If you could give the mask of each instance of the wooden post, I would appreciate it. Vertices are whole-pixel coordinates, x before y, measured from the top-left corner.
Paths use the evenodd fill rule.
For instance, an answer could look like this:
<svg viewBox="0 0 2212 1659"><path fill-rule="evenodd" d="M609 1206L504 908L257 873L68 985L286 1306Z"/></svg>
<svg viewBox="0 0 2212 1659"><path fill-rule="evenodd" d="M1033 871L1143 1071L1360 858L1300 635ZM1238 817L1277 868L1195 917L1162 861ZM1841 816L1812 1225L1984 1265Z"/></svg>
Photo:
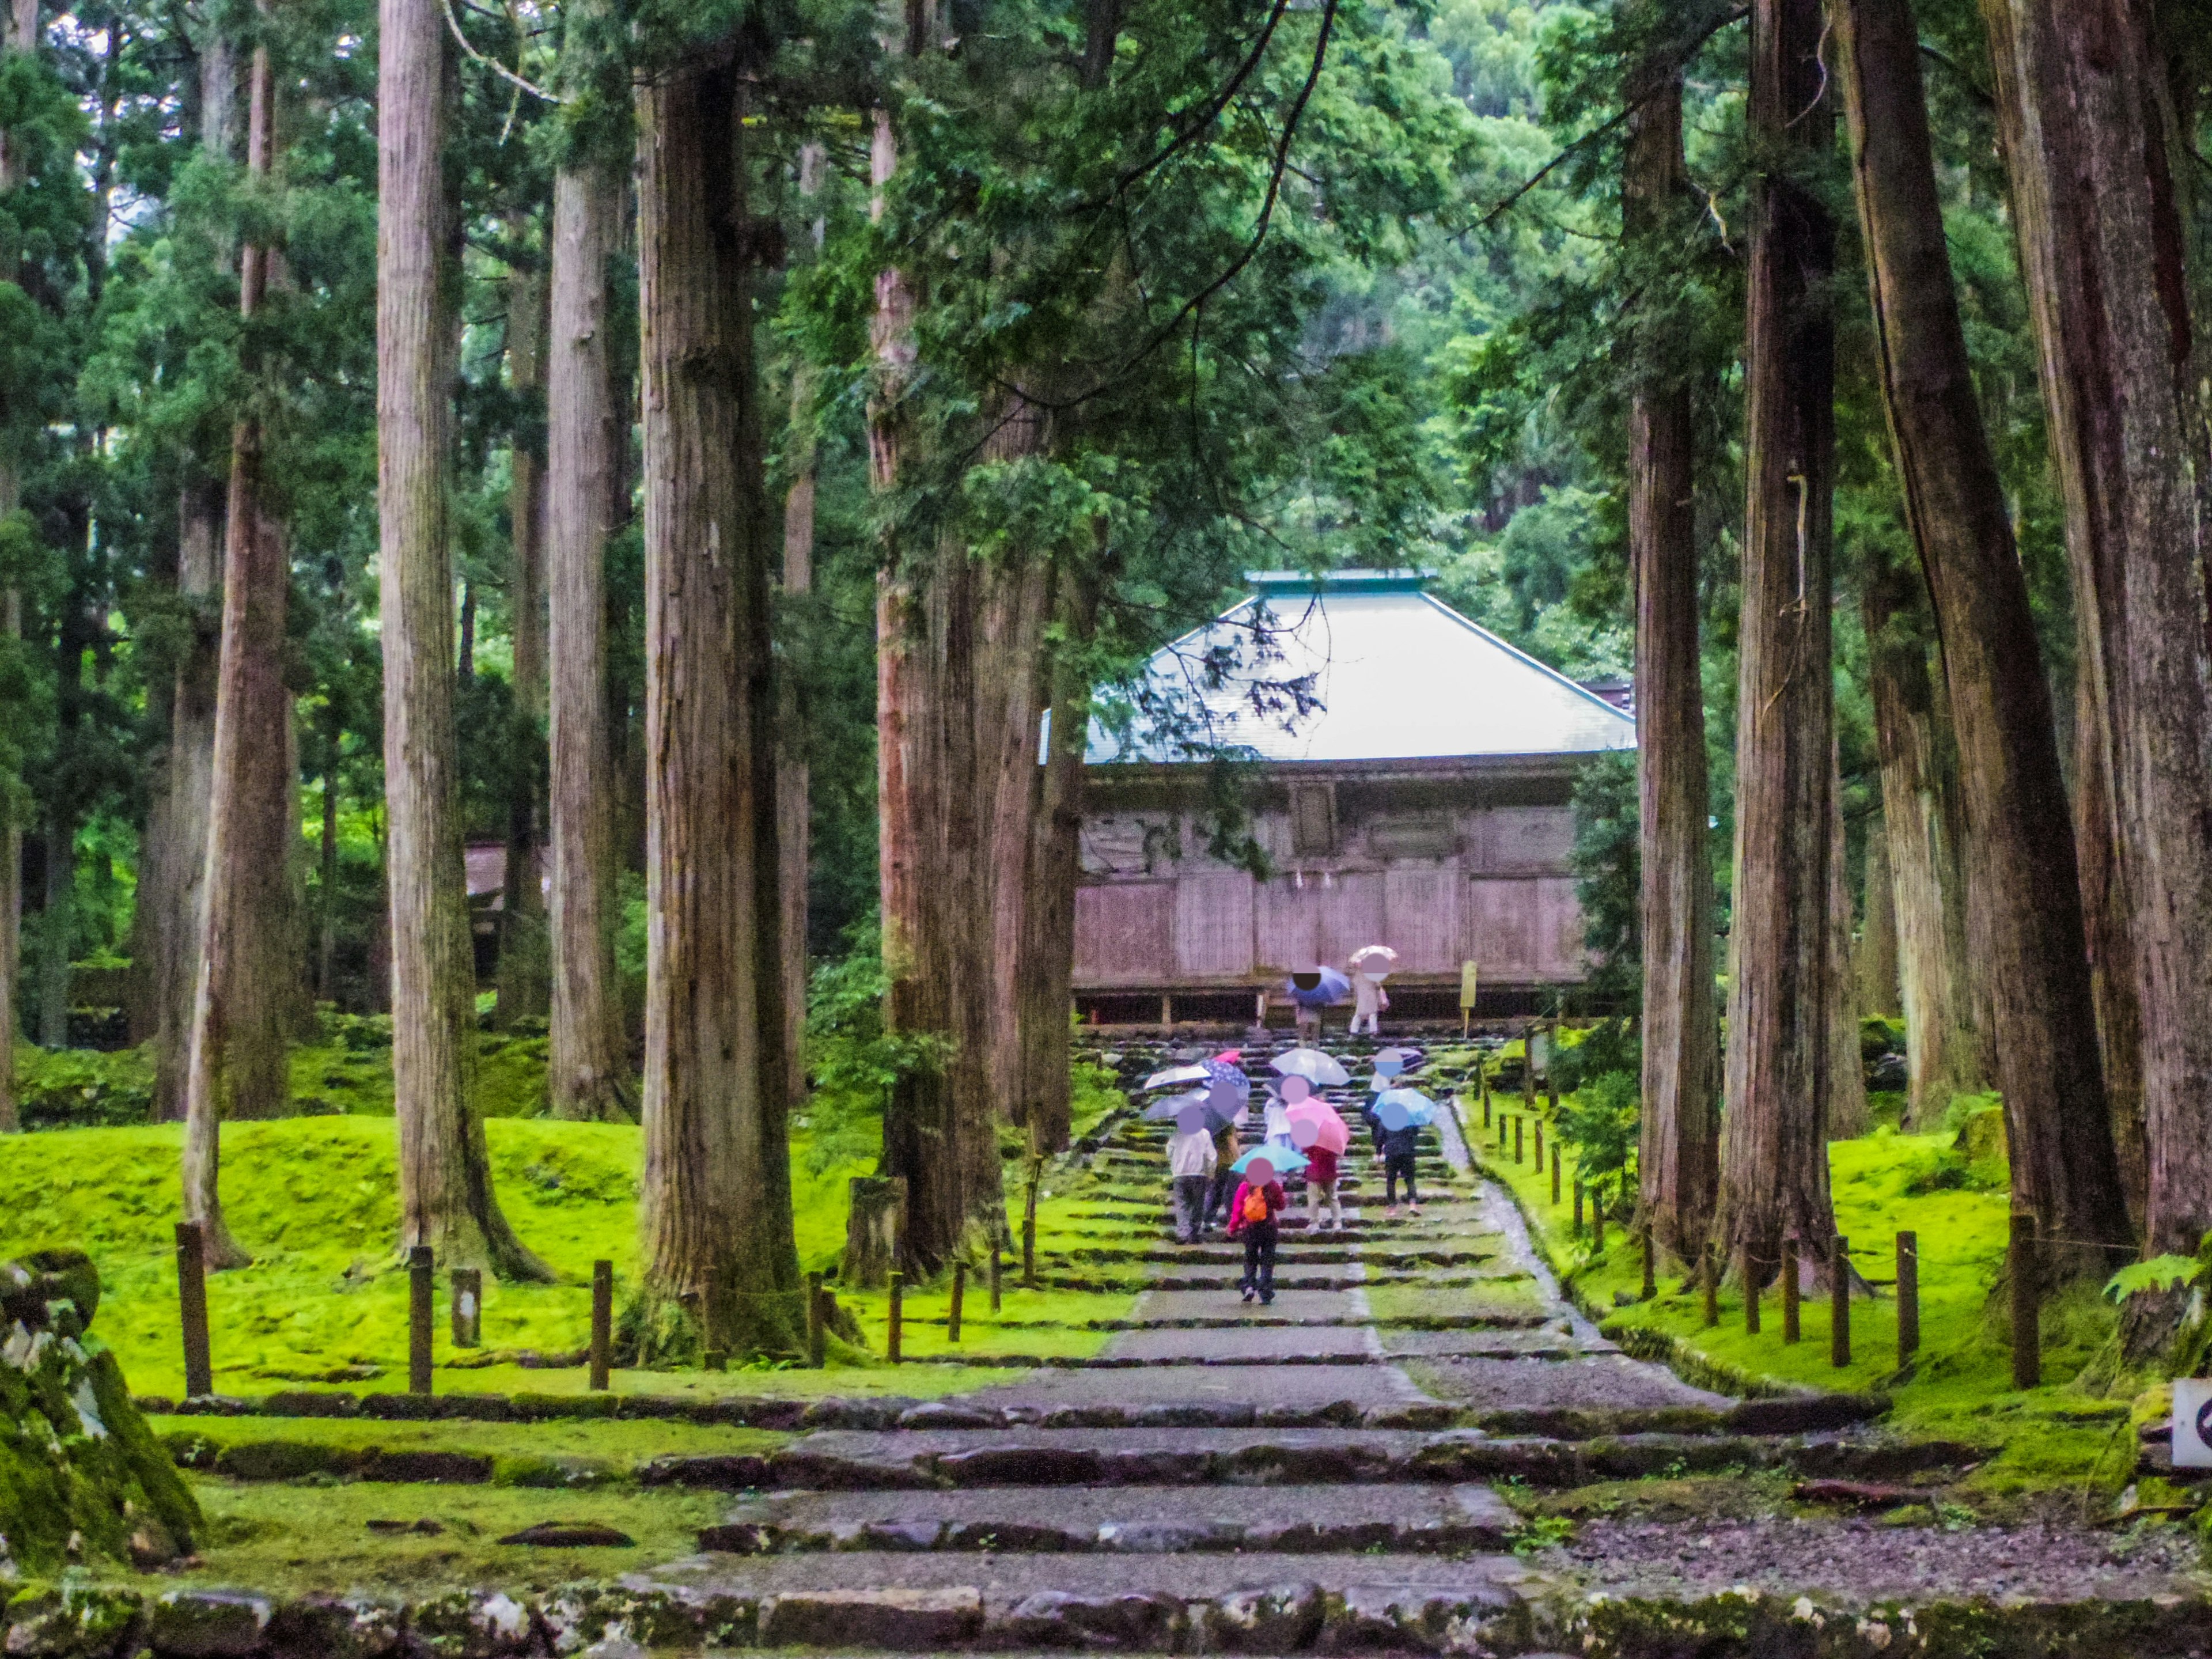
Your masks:
<svg viewBox="0 0 2212 1659"><path fill-rule="evenodd" d="M702 1370L710 1372L724 1372L727 1370L728 1357L727 1349L716 1346L708 1346L704 1350L702 1358Z"/></svg>
<svg viewBox="0 0 2212 1659"><path fill-rule="evenodd" d="M1898 1312L1898 1352L1899 1370L1911 1364L1917 1352L1919 1339L1919 1317L1917 1232L1901 1230L1896 1236L1896 1291Z"/></svg>
<svg viewBox="0 0 2212 1659"><path fill-rule="evenodd" d="M1648 1221L1642 1231L1642 1273L1641 1298L1647 1302L1656 1298L1656 1243L1652 1228Z"/></svg>
<svg viewBox="0 0 2212 1659"><path fill-rule="evenodd" d="M450 1324L452 1342L456 1348L474 1348L480 1346L481 1306L481 1269L471 1268L454 1268L450 1274Z"/></svg>
<svg viewBox="0 0 2212 1659"><path fill-rule="evenodd" d="M1594 1251L1601 1255L1605 1247L1605 1212L1602 1196L1594 1190L1591 1194L1591 1216Z"/></svg>
<svg viewBox="0 0 2212 1659"><path fill-rule="evenodd" d="M901 1363L902 1356L902 1317L903 1273L895 1269L890 1275L887 1314L886 1354L888 1362L894 1364Z"/></svg>
<svg viewBox="0 0 2212 1659"><path fill-rule="evenodd" d="M1533 1110L1534 1097L1534 1022L1526 1022L1523 1026L1524 1060L1522 1093L1523 1112Z"/></svg>
<svg viewBox="0 0 2212 1659"><path fill-rule="evenodd" d="M1002 1303L1002 1280L1001 1252L995 1243L992 1245L988 1260L988 1281L990 1310L994 1316L1001 1312Z"/></svg>
<svg viewBox="0 0 2212 1659"><path fill-rule="evenodd" d="M1703 1324L1708 1328L1715 1327L1718 1324L1718 1303L1717 1295L1719 1274L1717 1252L1709 1242L1701 1250L1699 1265L1702 1297Z"/></svg>
<svg viewBox="0 0 2212 1659"><path fill-rule="evenodd" d="M607 1391L611 1385L611 1374L613 1283L611 1260L594 1261L592 1273L589 1367L589 1387L592 1391Z"/></svg>
<svg viewBox="0 0 2212 1659"><path fill-rule="evenodd" d="M961 1326L967 1266L964 1260L955 1260L948 1307L947 1340L949 1344L957 1344L961 1339Z"/></svg>
<svg viewBox="0 0 2212 1659"><path fill-rule="evenodd" d="M410 1393L426 1395L433 1392L432 1360L434 1291L434 1255L429 1246L413 1246L409 1252L410 1296Z"/></svg>
<svg viewBox="0 0 2212 1659"><path fill-rule="evenodd" d="M1745 1301L1745 1328L1748 1334L1756 1335L1761 1333L1760 1287L1758 1273L1758 1261L1747 1244L1742 1256Z"/></svg>
<svg viewBox="0 0 2212 1659"><path fill-rule="evenodd" d="M1558 1206L1561 1200L1562 1161L1559 1148L1555 1139L1552 1151L1551 1164L1551 1202L1553 1207Z"/></svg>
<svg viewBox="0 0 2212 1659"><path fill-rule="evenodd" d="M826 1339L823 1323L823 1274L817 1270L805 1274L806 1290L805 1322L808 1363L814 1369L823 1369L826 1358Z"/></svg>
<svg viewBox="0 0 2212 1659"><path fill-rule="evenodd" d="M1492 1122L1492 1099L1486 1073L1483 1075L1481 1088L1482 1121L1485 1129L1490 1128Z"/></svg>
<svg viewBox="0 0 2212 1659"><path fill-rule="evenodd" d="M1781 1287L1783 1314L1783 1340L1785 1344L1795 1344L1802 1340L1801 1291L1798 1242L1794 1234L1785 1234L1781 1242Z"/></svg>
<svg viewBox="0 0 2212 1659"><path fill-rule="evenodd" d="M1848 1242L1844 1237L1838 1234L1832 1242L1830 1256L1831 1340L1831 1365L1836 1368L1848 1367L1851 1358L1850 1319Z"/></svg>
<svg viewBox="0 0 2212 1659"><path fill-rule="evenodd" d="M1533 1126L1534 1145L1534 1162L1536 1171L1540 1175L1545 1165L1544 1128L1542 1119L1538 1119Z"/></svg>
<svg viewBox="0 0 2212 1659"><path fill-rule="evenodd" d="M187 1397L200 1397L212 1394L211 1358L206 1296L204 1232L199 1223L184 1222L174 1226L186 1393Z"/></svg>
<svg viewBox="0 0 2212 1659"><path fill-rule="evenodd" d="M2010 1305L2013 1345L2013 1386L2024 1389L2040 1385L2039 1310L2035 1218L2027 1212L2012 1215L2008 1268L2010 1283Z"/></svg>
<svg viewBox="0 0 2212 1659"><path fill-rule="evenodd" d="M1573 1193L1573 1236L1577 1238L1582 1237L1584 1224L1585 1187L1578 1173L1574 1183Z"/></svg>
<svg viewBox="0 0 2212 1659"><path fill-rule="evenodd" d="M1514 1119L1513 1130L1513 1161L1517 1169L1524 1161L1523 1118L1517 1116Z"/></svg>
<svg viewBox="0 0 2212 1659"><path fill-rule="evenodd" d="M1546 1087L1548 1108L1554 1115L1557 1111L1559 1098L1555 1071L1557 1057L1560 1051L1559 1035L1562 1023L1556 1013L1552 1021L1550 1038L1547 1050Z"/></svg>
<svg viewBox="0 0 2212 1659"><path fill-rule="evenodd" d="M1039 1182L1041 1179L1041 1164L1033 1162L1025 1202L1023 1228L1023 1284L1024 1288L1036 1289L1035 1252Z"/></svg>

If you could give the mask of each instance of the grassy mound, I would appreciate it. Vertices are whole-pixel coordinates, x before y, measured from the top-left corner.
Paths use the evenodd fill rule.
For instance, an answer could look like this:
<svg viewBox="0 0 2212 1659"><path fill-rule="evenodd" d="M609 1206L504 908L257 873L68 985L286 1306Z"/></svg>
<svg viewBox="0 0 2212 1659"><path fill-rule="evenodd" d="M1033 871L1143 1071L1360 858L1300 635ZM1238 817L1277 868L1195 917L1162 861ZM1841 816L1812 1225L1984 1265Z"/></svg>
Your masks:
<svg viewBox="0 0 2212 1659"><path fill-rule="evenodd" d="M113 1355L84 1328L99 1298L95 1282L78 1261L33 1256L24 1262L0 1260L0 1581L105 1559L155 1565L190 1551L201 1519L194 1501L137 1409Z"/></svg>

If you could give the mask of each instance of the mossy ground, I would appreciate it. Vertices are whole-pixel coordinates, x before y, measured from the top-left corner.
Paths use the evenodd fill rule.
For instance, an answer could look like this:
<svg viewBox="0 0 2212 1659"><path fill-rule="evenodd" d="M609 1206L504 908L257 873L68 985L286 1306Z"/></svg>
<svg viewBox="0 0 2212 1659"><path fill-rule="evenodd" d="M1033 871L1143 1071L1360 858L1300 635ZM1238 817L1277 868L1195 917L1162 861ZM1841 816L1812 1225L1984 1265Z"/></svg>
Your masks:
<svg viewBox="0 0 2212 1659"><path fill-rule="evenodd" d="M1656 1298L1641 1302L1641 1246L1619 1224L1609 1224L1602 1252L1572 1226L1573 1155L1565 1157L1561 1203L1552 1204L1550 1173L1500 1154L1481 1129L1479 1101L1461 1106L1484 1170L1511 1189L1540 1246L1578 1297L1614 1333L1668 1339L1714 1368L1718 1387L1732 1376L1781 1386L1887 1393L1894 1403L1887 1424L1899 1431L1985 1444L1990 1454L1956 1494L1993 1516L2057 1506L2081 1516L2107 1513L2135 1465L2132 1401L2145 1382L2119 1369L2115 1312L2086 1287L2051 1299L2042 1310L2042 1387L2014 1390L2006 1306L1996 1293L2003 1267L2011 1201L2001 1153L1971 1163L1954 1148L1955 1133L1901 1134L1885 1123L1868 1136L1831 1143L1829 1168L1838 1227L1875 1294L1851 1300L1850 1364L1832 1366L1826 1297L1806 1299L1799 1344L1784 1344L1778 1294L1770 1286L1762 1302L1762 1332L1748 1334L1741 1284L1723 1285L1717 1326L1705 1326L1700 1291L1680 1267L1659 1273ZM1894 1293L1895 1235L1903 1229L1918 1234L1921 1342L1916 1364L1899 1368ZM1518 1099L1499 1100L1496 1108L1518 1113Z"/></svg>

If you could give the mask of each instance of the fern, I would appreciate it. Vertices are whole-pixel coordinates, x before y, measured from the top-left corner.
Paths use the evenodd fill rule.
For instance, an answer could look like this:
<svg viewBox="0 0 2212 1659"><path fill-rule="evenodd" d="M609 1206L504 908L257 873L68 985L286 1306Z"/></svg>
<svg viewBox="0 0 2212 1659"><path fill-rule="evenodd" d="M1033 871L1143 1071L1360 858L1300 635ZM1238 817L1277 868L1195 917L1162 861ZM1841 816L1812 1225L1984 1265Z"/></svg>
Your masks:
<svg viewBox="0 0 2212 1659"><path fill-rule="evenodd" d="M2144 1292L2165 1292L2197 1281L2205 1270L2205 1264L2200 1258L2168 1254L2130 1265L2113 1274L2104 1288L2104 1294L2117 1304Z"/></svg>

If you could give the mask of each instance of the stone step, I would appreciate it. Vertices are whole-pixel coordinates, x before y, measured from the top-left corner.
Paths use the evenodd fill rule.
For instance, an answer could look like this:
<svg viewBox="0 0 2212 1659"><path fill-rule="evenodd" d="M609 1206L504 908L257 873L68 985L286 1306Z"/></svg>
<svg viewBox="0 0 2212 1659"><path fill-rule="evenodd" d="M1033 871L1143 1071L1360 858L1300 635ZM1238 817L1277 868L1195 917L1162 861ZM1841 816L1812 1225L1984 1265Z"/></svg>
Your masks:
<svg viewBox="0 0 2212 1659"><path fill-rule="evenodd" d="M1104 1649L1146 1653L1241 1652L1527 1653L1528 1601L1546 1582L1512 1556L1164 1553L1136 1555L924 1551L864 1554L807 1553L748 1558L710 1553L625 1580L625 1603L703 1610L691 1620L719 1650L731 1646L924 1654L964 1650Z"/></svg>
<svg viewBox="0 0 2212 1659"><path fill-rule="evenodd" d="M1358 1551L1459 1553L1507 1547L1523 1528L1514 1510L1486 1486L1337 1485L1228 1487L999 1488L896 1493L779 1493L746 1502L697 1535L702 1550L758 1554L837 1550L853 1552L966 1551L1148 1554L1190 1551L1321 1553Z"/></svg>
<svg viewBox="0 0 2212 1659"><path fill-rule="evenodd" d="M1456 1484L1510 1480L1537 1486L1559 1487L1674 1473L1778 1468L1805 1475L1884 1480L1936 1468L1971 1466L1984 1454L1958 1443L1650 1433L1569 1442L1547 1438L1493 1437L1480 1431L1168 1429L913 1431L889 1435L836 1431L814 1433L771 1454L673 1456L654 1460L640 1472L644 1481L732 1490L881 1491L960 1487L1362 1484Z"/></svg>

